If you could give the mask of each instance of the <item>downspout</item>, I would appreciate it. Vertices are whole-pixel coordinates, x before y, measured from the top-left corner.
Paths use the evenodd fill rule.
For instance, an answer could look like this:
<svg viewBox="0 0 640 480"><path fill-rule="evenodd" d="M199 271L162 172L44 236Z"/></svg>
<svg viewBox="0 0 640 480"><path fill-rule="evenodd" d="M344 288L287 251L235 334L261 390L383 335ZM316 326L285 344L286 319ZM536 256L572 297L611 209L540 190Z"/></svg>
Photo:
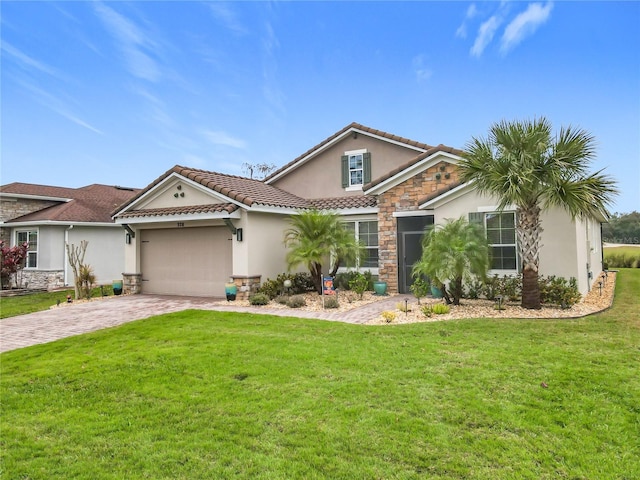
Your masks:
<svg viewBox="0 0 640 480"><path fill-rule="evenodd" d="M64 285L69 287L68 278L68 271L67 250L67 246L69 243L69 231L73 229L74 225L70 225L65 231L64 240L65 245L63 251L63 261L64 271L63 269L64 277Z"/></svg>

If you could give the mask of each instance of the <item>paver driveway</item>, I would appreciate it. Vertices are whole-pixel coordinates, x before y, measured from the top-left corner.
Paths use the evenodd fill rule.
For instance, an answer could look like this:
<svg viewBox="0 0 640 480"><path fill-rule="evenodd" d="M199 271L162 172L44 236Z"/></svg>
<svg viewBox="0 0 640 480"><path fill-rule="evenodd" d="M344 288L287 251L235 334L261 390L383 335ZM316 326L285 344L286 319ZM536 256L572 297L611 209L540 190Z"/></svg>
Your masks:
<svg viewBox="0 0 640 480"><path fill-rule="evenodd" d="M378 316L383 310L392 309L400 297L393 296L347 312L327 311L322 312L292 311L288 309L271 309L264 307L241 307L232 303L219 305L220 298L181 297L150 295L129 295L117 297L109 297L96 301L62 306L48 310L0 320L0 353L32 345L50 342L58 339L111 327L156 315L190 309L248 312L307 318L315 318L353 323L363 323Z"/></svg>

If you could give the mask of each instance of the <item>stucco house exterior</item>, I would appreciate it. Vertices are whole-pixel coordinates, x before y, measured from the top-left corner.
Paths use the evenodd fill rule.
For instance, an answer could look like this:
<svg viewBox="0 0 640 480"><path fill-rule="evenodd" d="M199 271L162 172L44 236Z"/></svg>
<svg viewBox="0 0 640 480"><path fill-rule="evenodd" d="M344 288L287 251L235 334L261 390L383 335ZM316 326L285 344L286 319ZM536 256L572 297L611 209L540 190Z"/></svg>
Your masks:
<svg viewBox="0 0 640 480"><path fill-rule="evenodd" d="M11 183L0 187L0 238L11 246L28 241L29 246L25 267L19 274L22 287L52 289L74 284L73 273L68 262L65 244L79 245L82 240L89 241L84 262L93 268L98 284L109 284L116 279L121 279L124 266L125 233L120 225L116 225L111 216L112 211L136 194L138 190L129 188L96 184L78 188L70 188L22 183Z"/></svg>
<svg viewBox="0 0 640 480"><path fill-rule="evenodd" d="M347 267L370 271L382 281L386 281L390 292L408 292L411 284L411 267L421 254L421 238L426 228L462 216L485 227L493 252L492 273L504 275L518 273L514 209L497 210L495 199L478 195L471 184L459 182L456 166L462 151L442 145L433 146L352 123L261 180L252 179L179 166L173 167L112 213L116 223L127 229L129 242L125 246L125 291L133 292L205 296L222 296L226 282L232 277L242 296L256 289L262 281L286 271L284 236L290 217L305 209L317 208L336 212L366 247L368 257L360 264ZM600 223L606 219L575 220L562 210L551 210L543 215L543 244L540 262L541 274L576 278L581 292L586 294L595 276L602 270Z"/></svg>

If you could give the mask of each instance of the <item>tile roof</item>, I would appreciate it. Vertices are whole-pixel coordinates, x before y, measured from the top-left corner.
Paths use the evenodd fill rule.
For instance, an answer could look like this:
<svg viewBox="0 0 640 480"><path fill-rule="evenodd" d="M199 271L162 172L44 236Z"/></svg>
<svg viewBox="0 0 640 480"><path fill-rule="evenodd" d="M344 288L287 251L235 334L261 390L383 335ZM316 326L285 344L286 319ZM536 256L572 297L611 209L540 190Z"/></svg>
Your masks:
<svg viewBox="0 0 640 480"><path fill-rule="evenodd" d="M440 144L440 145L434 147L430 147L426 152L422 153L416 157L388 172L382 176L375 179L363 187L363 190L366 191L395 176L426 158L427 158L436 153L441 152L449 153L458 156L462 156L464 152L458 149Z"/></svg>
<svg viewBox="0 0 640 480"><path fill-rule="evenodd" d="M157 208L153 209L135 210L125 212L119 215L119 218L146 217L151 217L173 215L180 215L224 212L231 213L238 209L238 206L232 203L221 203L219 204L211 204L195 206L173 207Z"/></svg>
<svg viewBox="0 0 640 480"><path fill-rule="evenodd" d="M296 209L307 209L311 208L326 209L344 209L374 207L377 203L377 199L371 196L357 195L342 197L313 199L307 200L273 186L267 185L263 181L202 170L189 168L177 165L161 176L119 208L118 212L123 210L174 173L196 182L213 191L217 192L246 206L253 207L260 205ZM234 203L223 203L199 206L173 207L144 210L145 209L111 213L121 218L159 216L226 211L231 213L239 207Z"/></svg>
<svg viewBox="0 0 640 480"><path fill-rule="evenodd" d="M352 196L338 197L314 199L308 199L309 207L313 208L329 210L336 209L343 209L360 208L373 207L377 206L377 198L374 196L354 195Z"/></svg>
<svg viewBox="0 0 640 480"><path fill-rule="evenodd" d="M16 194L64 198L72 200L66 202L62 202L41 210L9 220L5 223L18 222L40 222L45 221L113 223L111 216L111 211L124 203L140 190L135 189L97 184L90 185L76 189L71 188L47 186L23 183L13 183L0 187L0 192L8 194Z"/></svg>
<svg viewBox="0 0 640 480"><path fill-rule="evenodd" d="M382 131L378 130L353 122L321 142L293 160L270 174L263 180L266 182L297 163L298 162L342 135L353 128L363 132L382 137L408 145L426 150L433 147L429 145Z"/></svg>

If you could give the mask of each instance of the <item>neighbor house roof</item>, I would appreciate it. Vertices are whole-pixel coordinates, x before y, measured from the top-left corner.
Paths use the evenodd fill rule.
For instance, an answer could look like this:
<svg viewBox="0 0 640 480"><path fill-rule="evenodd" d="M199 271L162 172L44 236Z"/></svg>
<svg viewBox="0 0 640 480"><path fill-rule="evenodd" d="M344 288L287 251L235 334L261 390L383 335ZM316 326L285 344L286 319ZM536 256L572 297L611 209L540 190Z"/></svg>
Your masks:
<svg viewBox="0 0 640 480"><path fill-rule="evenodd" d="M423 143L375 129L353 122L313 147L290 162L273 172L263 180L268 183L279 176L285 171L291 168L327 145L352 131L368 134L406 145L406 146L413 147L419 150L427 150L432 147Z"/></svg>
<svg viewBox="0 0 640 480"><path fill-rule="evenodd" d="M110 212L124 203L137 193L138 189L96 184L89 185L78 189L22 183L13 183L0 187L0 192L5 195L12 194L17 196L48 197L55 197L60 199L59 203L25 215L7 221L4 223L31 222L78 222L113 223Z"/></svg>

